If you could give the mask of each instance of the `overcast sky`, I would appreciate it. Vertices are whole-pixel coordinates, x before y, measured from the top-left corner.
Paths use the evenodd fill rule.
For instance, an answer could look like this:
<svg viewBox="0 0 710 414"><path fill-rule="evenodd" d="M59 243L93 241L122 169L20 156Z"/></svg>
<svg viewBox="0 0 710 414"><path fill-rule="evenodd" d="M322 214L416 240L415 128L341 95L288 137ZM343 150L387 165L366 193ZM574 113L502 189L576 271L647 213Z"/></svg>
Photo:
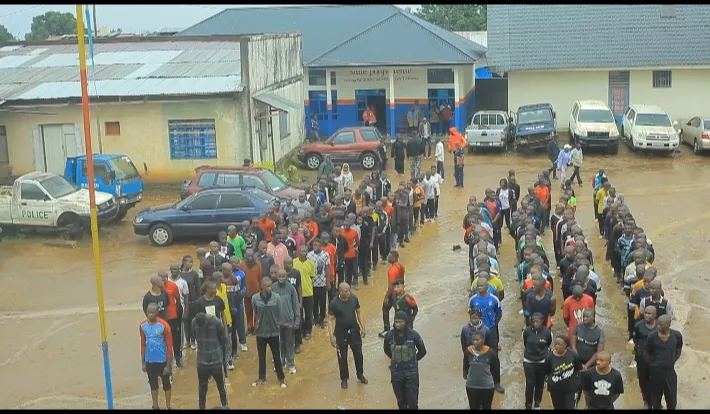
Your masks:
<svg viewBox="0 0 710 414"><path fill-rule="evenodd" d="M97 5L97 26L112 29L121 29L125 32L135 32L159 30L165 28L187 28L217 13L226 8L237 7L254 7L256 6L233 5ZM75 5L0 5L0 24L4 25L12 35L23 40L25 34L29 32L33 17L49 11L54 11L75 13ZM417 5L397 5L401 7L417 7Z"/></svg>

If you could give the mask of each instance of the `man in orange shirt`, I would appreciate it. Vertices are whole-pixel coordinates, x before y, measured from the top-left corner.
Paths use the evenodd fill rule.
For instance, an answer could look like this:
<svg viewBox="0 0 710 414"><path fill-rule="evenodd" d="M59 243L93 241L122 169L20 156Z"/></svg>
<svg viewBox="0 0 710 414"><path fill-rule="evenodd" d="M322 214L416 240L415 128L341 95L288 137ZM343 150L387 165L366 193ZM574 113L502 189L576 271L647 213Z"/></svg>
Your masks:
<svg viewBox="0 0 710 414"><path fill-rule="evenodd" d="M568 328L568 337L572 335L576 326L583 321L583 314L585 309L595 309L594 302L592 297L584 293L584 289L579 285L575 285L572 289L572 295L564 301L563 310L563 318Z"/></svg>
<svg viewBox="0 0 710 414"><path fill-rule="evenodd" d="M374 126L376 122L376 116L372 108L371 107L367 107L365 111L363 112L362 117L365 126Z"/></svg>
<svg viewBox="0 0 710 414"><path fill-rule="evenodd" d="M389 315L391 306L388 306L389 299L393 292L394 284L398 279L404 281L405 275L405 267L399 261L399 253L396 251L391 251L386 259L391 265L388 271L388 287L383 302L383 320L389 321ZM378 335L383 338L387 332L387 329Z"/></svg>
<svg viewBox="0 0 710 414"><path fill-rule="evenodd" d="M538 196L541 203L544 209L540 231L543 235L545 228L549 226L550 206L551 196L551 192L550 188L547 183L544 179L540 179L535 186L534 193Z"/></svg>
<svg viewBox="0 0 710 414"><path fill-rule="evenodd" d="M359 237L357 231L352 228L354 221L353 216L349 215L344 221L342 230L340 232L341 236L345 239L346 243L344 257L345 282L352 286L357 290L359 286L355 277L356 273L357 258L358 254Z"/></svg>
<svg viewBox="0 0 710 414"><path fill-rule="evenodd" d="M271 242L272 238L272 234L276 229L276 225L274 221L268 218L267 213L262 213L259 217L258 223L258 227L264 232L266 242Z"/></svg>
<svg viewBox="0 0 710 414"><path fill-rule="evenodd" d="M450 133L449 140L449 145L448 143L449 152L452 153L456 151L459 147L464 148L467 144L466 139L457 131L456 127L452 127L448 129ZM452 157L454 158L454 168L456 165L456 157Z"/></svg>
<svg viewBox="0 0 710 414"><path fill-rule="evenodd" d="M309 212L305 214L304 222L303 220L302 225L307 228L309 235L307 239L307 244L310 250L312 242L318 237L319 231L318 226L316 222L312 220L312 214L313 213Z"/></svg>
<svg viewBox="0 0 710 414"><path fill-rule="evenodd" d="M324 232L320 234L320 239L322 243L321 249L327 252L330 258L329 273L329 283L331 287L328 291L328 304L338 293L338 285L336 282L336 246L330 242L331 240L330 234L328 232Z"/></svg>
<svg viewBox="0 0 710 414"><path fill-rule="evenodd" d="M177 368L182 368L182 327L182 321L180 317L183 312L178 313L178 306L181 306L179 289L176 283L169 279L169 273L163 270L158 273L164 284L163 288L167 294L168 298L168 302L166 308L166 317L172 333L172 342L174 359L173 360Z"/></svg>

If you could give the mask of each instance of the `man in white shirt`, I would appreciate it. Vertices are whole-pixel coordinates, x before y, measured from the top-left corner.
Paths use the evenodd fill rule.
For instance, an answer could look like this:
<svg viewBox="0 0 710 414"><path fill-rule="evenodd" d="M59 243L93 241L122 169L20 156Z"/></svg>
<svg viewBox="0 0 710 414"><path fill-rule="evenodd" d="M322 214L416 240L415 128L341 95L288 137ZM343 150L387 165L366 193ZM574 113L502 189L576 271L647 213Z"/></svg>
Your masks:
<svg viewBox="0 0 710 414"><path fill-rule="evenodd" d="M434 217L435 201L435 180L432 175L432 171L427 171L424 177L421 182L421 186L424 192L424 198L422 207L425 212L425 222L431 222Z"/></svg>
<svg viewBox="0 0 710 414"><path fill-rule="evenodd" d="M437 167L432 165L431 170L431 178L433 182L434 186L434 199L433 216L434 218L438 217L438 206L441 186L444 180L441 175L437 171Z"/></svg>
<svg viewBox="0 0 710 414"><path fill-rule="evenodd" d="M444 175L444 146L443 142L440 138L437 143L435 149L436 167L436 171L440 176L443 181Z"/></svg>

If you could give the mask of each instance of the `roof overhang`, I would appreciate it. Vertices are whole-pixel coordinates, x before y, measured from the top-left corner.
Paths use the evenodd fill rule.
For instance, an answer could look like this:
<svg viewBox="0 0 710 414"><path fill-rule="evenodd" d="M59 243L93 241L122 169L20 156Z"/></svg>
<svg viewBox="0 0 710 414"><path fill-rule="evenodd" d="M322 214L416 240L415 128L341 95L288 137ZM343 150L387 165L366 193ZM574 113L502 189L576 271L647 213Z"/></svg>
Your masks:
<svg viewBox="0 0 710 414"><path fill-rule="evenodd" d="M299 105L285 98L279 96L273 93L264 93L252 97L252 98L269 106L276 109L287 112L292 111L299 111L302 107L302 105L299 109Z"/></svg>

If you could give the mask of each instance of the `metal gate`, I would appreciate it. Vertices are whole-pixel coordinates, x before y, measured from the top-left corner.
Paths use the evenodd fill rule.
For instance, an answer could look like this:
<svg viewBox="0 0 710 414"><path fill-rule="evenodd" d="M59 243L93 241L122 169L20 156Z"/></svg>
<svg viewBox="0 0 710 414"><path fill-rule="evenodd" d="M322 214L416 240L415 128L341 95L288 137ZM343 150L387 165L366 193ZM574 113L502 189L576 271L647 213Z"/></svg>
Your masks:
<svg viewBox="0 0 710 414"><path fill-rule="evenodd" d="M35 167L36 171L49 172L55 173L60 175L64 173L65 162L67 157L74 157L84 154L84 144L81 132L76 124L47 124L36 126L33 130L34 152Z"/></svg>
<svg viewBox="0 0 710 414"><path fill-rule="evenodd" d="M508 78L479 78L475 80L475 111L488 110L493 110L508 111ZM467 119L469 118L474 114L467 114Z"/></svg>

